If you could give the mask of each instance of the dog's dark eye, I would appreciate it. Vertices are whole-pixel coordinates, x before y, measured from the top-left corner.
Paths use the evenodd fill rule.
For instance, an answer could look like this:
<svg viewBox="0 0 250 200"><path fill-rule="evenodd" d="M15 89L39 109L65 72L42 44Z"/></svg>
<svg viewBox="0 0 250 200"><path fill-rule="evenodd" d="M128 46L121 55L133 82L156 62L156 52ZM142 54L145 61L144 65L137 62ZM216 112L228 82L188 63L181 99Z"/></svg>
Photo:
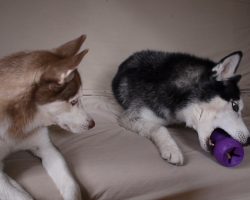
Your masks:
<svg viewBox="0 0 250 200"><path fill-rule="evenodd" d="M239 110L239 106L237 102L233 101L232 102L232 107L235 112L238 112Z"/></svg>
<svg viewBox="0 0 250 200"><path fill-rule="evenodd" d="M78 103L78 99L74 99L76 100L73 100L70 102L72 106L76 105Z"/></svg>

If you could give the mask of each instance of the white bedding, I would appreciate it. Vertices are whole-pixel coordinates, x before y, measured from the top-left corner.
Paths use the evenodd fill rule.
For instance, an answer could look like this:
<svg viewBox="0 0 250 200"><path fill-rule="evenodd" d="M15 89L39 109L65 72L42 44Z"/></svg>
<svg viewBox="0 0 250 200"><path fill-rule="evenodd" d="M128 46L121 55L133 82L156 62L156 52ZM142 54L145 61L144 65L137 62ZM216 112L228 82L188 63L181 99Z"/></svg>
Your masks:
<svg viewBox="0 0 250 200"><path fill-rule="evenodd" d="M175 138L182 149L186 160L184 166L174 166L162 160L155 146L148 140L119 126L115 120L119 110L111 97L100 97L90 96L83 99L87 109L92 114L96 121L96 127L85 134L76 136L67 133L55 127L51 129L53 139L60 150L68 162L82 186L87 199L110 200L121 200L125 199L134 200L175 199L210 200L216 198L222 200L248 200L250 195L249 185L250 175L250 148L245 148L245 159L241 165L234 169L226 168L219 165L210 154L202 151L199 145L198 138L193 130L182 127L175 127L171 128ZM20 182L32 195L38 199L47 200L52 200L60 199L59 193L41 166L41 162L26 153L18 153L7 160L6 170L9 174Z"/></svg>

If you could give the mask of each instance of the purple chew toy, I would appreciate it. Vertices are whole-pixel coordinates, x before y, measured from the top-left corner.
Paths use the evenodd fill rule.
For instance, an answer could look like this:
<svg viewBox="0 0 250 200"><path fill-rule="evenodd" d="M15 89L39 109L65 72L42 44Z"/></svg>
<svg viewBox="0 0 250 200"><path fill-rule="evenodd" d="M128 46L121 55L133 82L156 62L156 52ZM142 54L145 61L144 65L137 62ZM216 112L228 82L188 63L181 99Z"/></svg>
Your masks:
<svg viewBox="0 0 250 200"><path fill-rule="evenodd" d="M226 167L234 167L240 164L244 157L244 150L241 144L237 141L230 137L224 130L220 129L215 129L212 133L210 139L212 143L212 153L220 164Z"/></svg>

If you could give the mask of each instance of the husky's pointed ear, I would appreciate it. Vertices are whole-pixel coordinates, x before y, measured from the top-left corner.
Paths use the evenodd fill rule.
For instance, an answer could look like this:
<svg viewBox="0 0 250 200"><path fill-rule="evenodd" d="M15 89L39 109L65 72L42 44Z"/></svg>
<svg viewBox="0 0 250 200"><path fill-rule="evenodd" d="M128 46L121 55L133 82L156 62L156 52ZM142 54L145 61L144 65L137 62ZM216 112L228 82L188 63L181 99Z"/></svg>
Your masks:
<svg viewBox="0 0 250 200"><path fill-rule="evenodd" d="M234 52L225 57L211 70L215 72L215 74L216 80L221 81L226 80L233 76L234 76L235 72L236 72L242 57L242 52L240 51L236 51L238 52Z"/></svg>
<svg viewBox="0 0 250 200"><path fill-rule="evenodd" d="M86 39L86 35L81 35L81 36L64 44L53 50L55 53L63 57L69 57L75 55L79 50L81 46L85 40Z"/></svg>
<svg viewBox="0 0 250 200"><path fill-rule="evenodd" d="M78 54L70 57L65 58L50 64L50 65L42 77L45 80L55 82L58 84L62 85L63 84L66 82L68 82L74 78L74 73L73 73L77 68L84 56L87 54L88 50L89 49L86 49Z"/></svg>

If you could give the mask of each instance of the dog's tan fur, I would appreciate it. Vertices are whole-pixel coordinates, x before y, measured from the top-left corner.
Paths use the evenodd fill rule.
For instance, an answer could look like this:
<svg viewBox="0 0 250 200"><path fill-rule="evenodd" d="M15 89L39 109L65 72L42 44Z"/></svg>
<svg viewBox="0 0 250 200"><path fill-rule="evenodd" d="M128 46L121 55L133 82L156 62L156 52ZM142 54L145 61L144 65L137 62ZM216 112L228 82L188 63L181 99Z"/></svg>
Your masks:
<svg viewBox="0 0 250 200"><path fill-rule="evenodd" d="M35 155L41 158L44 167L56 185L64 200L81 200L81 195L80 189L70 172L63 158L50 141L47 127L54 124L59 126L74 133L79 134L89 129L94 127L95 124L93 120L85 110L80 100L81 92L81 79L77 67L88 50L78 53L79 49L87 36L83 35L50 51L36 51L15 53L0 60L0 159L0 199L8 199L29 200L33 199L20 185L3 172L2 161L9 154L15 151L24 150L29 150Z"/></svg>

